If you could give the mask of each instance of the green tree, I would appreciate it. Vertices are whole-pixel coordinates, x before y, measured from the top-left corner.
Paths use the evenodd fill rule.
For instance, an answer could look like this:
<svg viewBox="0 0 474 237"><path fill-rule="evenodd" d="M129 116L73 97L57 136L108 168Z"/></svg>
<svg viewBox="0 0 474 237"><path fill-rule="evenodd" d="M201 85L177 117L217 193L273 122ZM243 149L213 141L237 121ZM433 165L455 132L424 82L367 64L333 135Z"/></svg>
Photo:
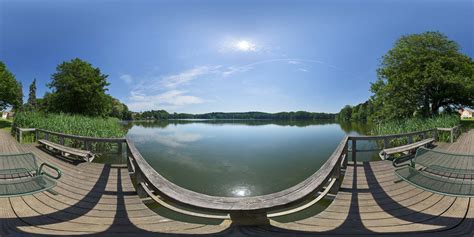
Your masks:
<svg viewBox="0 0 474 237"><path fill-rule="evenodd" d="M403 36L396 42L394 47L382 58L381 65L377 72L377 81L371 85L371 90L374 94L374 108L381 108L375 112L378 119L393 119L417 116L427 117L437 114L440 108L447 110L474 105L474 64L472 59L460 53L458 44L439 32L426 32L426 33Z"/></svg>
<svg viewBox="0 0 474 237"><path fill-rule="evenodd" d="M29 96L28 100L27 105L30 110L34 110L37 109L37 105L36 90L36 79L34 79L29 88Z"/></svg>
<svg viewBox="0 0 474 237"><path fill-rule="evenodd" d="M338 115L338 120L341 121L350 121L352 117L352 107L350 105L346 105L343 109L342 108Z"/></svg>
<svg viewBox="0 0 474 237"><path fill-rule="evenodd" d="M105 93L109 84L107 81L107 75L102 74L99 68L95 68L89 63L77 58L68 62L64 62L56 67L57 72L52 75L52 81L48 86L52 89L52 93L47 98L48 110L54 112L62 112L74 114L80 114L90 116L106 116L110 110L111 104L110 96Z"/></svg>
<svg viewBox="0 0 474 237"><path fill-rule="evenodd" d="M8 107L12 106L14 110L18 110L21 107L23 99L22 86L15 78L15 76L7 69L5 64L0 61L0 110L4 110Z"/></svg>
<svg viewBox="0 0 474 237"><path fill-rule="evenodd" d="M117 99L110 96L111 104L111 110L109 114L109 116L118 118L122 120L132 120L132 113L131 113L126 105L122 103Z"/></svg>

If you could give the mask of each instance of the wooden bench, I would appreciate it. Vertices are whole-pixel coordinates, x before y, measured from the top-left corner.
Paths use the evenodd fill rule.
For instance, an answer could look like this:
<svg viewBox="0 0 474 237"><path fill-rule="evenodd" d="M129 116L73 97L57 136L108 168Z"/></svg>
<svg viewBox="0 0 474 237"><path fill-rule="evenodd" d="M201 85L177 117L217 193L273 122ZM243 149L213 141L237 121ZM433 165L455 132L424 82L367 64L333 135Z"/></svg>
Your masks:
<svg viewBox="0 0 474 237"><path fill-rule="evenodd" d="M0 198L20 196L28 195L48 190L57 185L55 180L61 178L61 172L58 168L46 163L42 163L39 167L36 158L32 153L25 153L23 154L16 154L0 155ZM56 177L44 171L44 167L47 167L57 172Z"/></svg>
<svg viewBox="0 0 474 237"><path fill-rule="evenodd" d="M39 141L38 139L38 143L46 147L47 148L51 148L61 153L62 156L69 158L72 156L77 157L84 160L88 162L92 162L95 157L95 154L89 151L73 148L65 146L45 140L40 139Z"/></svg>
<svg viewBox="0 0 474 237"><path fill-rule="evenodd" d="M400 146L391 148L386 148L382 150L379 154L379 155L383 161L384 160L388 158L388 156L393 155L399 153L407 152L410 153L414 151L418 148L432 143L436 140L433 138L429 138L413 143L412 143L405 145Z"/></svg>

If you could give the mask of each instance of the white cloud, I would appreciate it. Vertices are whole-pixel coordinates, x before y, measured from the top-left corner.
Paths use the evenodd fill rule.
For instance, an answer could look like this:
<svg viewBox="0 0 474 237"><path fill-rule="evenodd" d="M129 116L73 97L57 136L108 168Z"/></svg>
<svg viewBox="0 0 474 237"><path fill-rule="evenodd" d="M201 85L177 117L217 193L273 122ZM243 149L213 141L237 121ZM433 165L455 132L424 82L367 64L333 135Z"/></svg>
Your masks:
<svg viewBox="0 0 474 237"><path fill-rule="evenodd" d="M196 96L189 95L187 91L175 90L172 90L154 95L148 95L142 92L138 91L132 91L129 98L130 102L127 104L132 111L142 111L160 108L165 109L173 109L188 105L192 105L204 103L206 100Z"/></svg>
<svg viewBox="0 0 474 237"><path fill-rule="evenodd" d="M127 74L124 74L120 76L120 79L125 82L125 83L130 84L133 82L133 77L131 75Z"/></svg>
<svg viewBox="0 0 474 237"><path fill-rule="evenodd" d="M181 85L191 81L195 79L200 76L218 73L221 66L198 66L200 67L195 67L177 74L169 75L162 78L161 83L164 86L168 88L175 88Z"/></svg>
<svg viewBox="0 0 474 237"><path fill-rule="evenodd" d="M288 64L295 64L293 65L301 64L301 62L294 60L290 60L289 59Z"/></svg>
<svg viewBox="0 0 474 237"><path fill-rule="evenodd" d="M197 79L201 79L207 77L227 77L232 75L249 71L259 65L264 64L278 62L285 62L289 64L298 65L297 71L308 72L309 70L302 67L309 63L322 64L337 70L341 69L318 60L291 58L274 58L255 62L243 65L233 65L225 67L218 65L197 66L180 72L175 74L171 74L163 76L154 74L147 75L145 79L138 81L130 75L125 74L120 77L125 82L131 84L136 84L130 93L127 104L132 111L141 111L155 109L161 109L172 110L186 106L200 104L210 101L193 95L193 87L190 86L191 82ZM266 94L268 95L278 93L278 90L274 88L252 88L245 91L250 94Z"/></svg>

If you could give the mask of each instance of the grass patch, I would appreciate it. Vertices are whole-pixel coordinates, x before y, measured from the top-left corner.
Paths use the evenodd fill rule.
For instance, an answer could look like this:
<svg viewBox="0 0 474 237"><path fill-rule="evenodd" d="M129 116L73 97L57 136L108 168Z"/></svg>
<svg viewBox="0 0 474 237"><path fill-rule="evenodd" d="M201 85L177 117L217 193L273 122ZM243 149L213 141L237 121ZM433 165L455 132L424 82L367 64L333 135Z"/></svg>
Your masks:
<svg viewBox="0 0 474 237"><path fill-rule="evenodd" d="M381 135L396 134L413 132L427 130L435 128L451 128L457 126L461 123L459 116L455 115L442 115L437 117L429 118L413 118L402 120L398 120L386 122L375 125L370 134L377 135ZM450 140L450 136L449 132L439 132L439 140L447 142ZM396 139L392 145L396 145L406 143L406 138L401 139Z"/></svg>

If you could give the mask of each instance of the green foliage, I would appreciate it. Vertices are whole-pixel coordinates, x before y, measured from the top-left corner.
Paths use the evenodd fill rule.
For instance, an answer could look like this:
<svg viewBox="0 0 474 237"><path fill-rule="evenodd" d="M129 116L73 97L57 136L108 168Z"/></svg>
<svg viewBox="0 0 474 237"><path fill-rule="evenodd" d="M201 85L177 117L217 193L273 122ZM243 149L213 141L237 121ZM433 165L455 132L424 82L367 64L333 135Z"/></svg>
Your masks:
<svg viewBox="0 0 474 237"><path fill-rule="evenodd" d="M31 110L36 110L37 106L36 89L36 79L34 79L29 88L29 96L27 104L28 109Z"/></svg>
<svg viewBox="0 0 474 237"><path fill-rule="evenodd" d="M371 85L371 90L374 94L373 98L376 107L381 109L375 111L375 117L382 120L397 119L415 117L429 117L438 114L440 107L447 111L461 107L472 107L474 103L474 63L472 59L460 53L458 45L439 32L427 32L420 34L415 34L401 37L395 44L394 48L389 51L382 59L381 66L377 71L378 80Z"/></svg>
<svg viewBox="0 0 474 237"><path fill-rule="evenodd" d="M22 103L22 98L23 96L21 83L16 81L15 77L6 67L4 63L0 61L0 110L3 110L10 106L12 106L14 110L16 110L21 107Z"/></svg>
<svg viewBox="0 0 474 237"><path fill-rule="evenodd" d="M341 122L352 121L371 121L371 116L374 112L375 108L374 110L373 103L369 100L367 101L359 104L353 107L349 105L347 105L343 108L342 108L337 117L337 120Z"/></svg>
<svg viewBox="0 0 474 237"><path fill-rule="evenodd" d="M62 112L72 114L78 114L90 116L106 116L110 110L111 104L110 96L105 93L109 84L106 80L108 76L101 73L100 68L95 68L89 63L76 58L68 62L64 62L57 66L57 72L52 75L52 81L48 86L54 91L50 94L45 95L44 100L49 112Z"/></svg>
<svg viewBox="0 0 474 237"><path fill-rule="evenodd" d="M127 106L119 101L119 100L114 98L110 96L111 105L111 109L108 115L109 116L117 118L123 120L132 120L132 114L129 110Z"/></svg>
<svg viewBox="0 0 474 237"><path fill-rule="evenodd" d="M338 121L348 121L352 120L352 107L349 105L347 105L343 108L342 108L337 117Z"/></svg>
<svg viewBox="0 0 474 237"><path fill-rule="evenodd" d="M0 129L7 130L11 130L12 121L3 119L0 119Z"/></svg>
<svg viewBox="0 0 474 237"><path fill-rule="evenodd" d="M436 117L428 118L415 118L396 120L392 120L387 122L383 122L376 125L372 128L371 134L376 135L381 135L396 134L412 132L421 131L437 128L451 128L460 125L460 120L459 116L453 115L441 115ZM440 133L439 139L442 141L449 141L449 133Z"/></svg>
<svg viewBox="0 0 474 237"><path fill-rule="evenodd" d="M217 112L201 114L196 114L176 113L170 114L164 110L154 110L150 111L146 111L140 114L135 115L134 120L155 120L178 119L261 119L284 120L306 120L329 119L335 119L336 115L328 113L316 113L303 111L291 112L268 113L260 112L237 112L231 113Z"/></svg>
<svg viewBox="0 0 474 237"><path fill-rule="evenodd" d="M77 115L55 114L48 114L37 112L20 112L15 115L13 125L14 127L29 128L39 128L51 131L75 135L94 137L100 137L104 138L111 137L123 137L126 132L120 125L118 119L114 118L94 118Z"/></svg>

